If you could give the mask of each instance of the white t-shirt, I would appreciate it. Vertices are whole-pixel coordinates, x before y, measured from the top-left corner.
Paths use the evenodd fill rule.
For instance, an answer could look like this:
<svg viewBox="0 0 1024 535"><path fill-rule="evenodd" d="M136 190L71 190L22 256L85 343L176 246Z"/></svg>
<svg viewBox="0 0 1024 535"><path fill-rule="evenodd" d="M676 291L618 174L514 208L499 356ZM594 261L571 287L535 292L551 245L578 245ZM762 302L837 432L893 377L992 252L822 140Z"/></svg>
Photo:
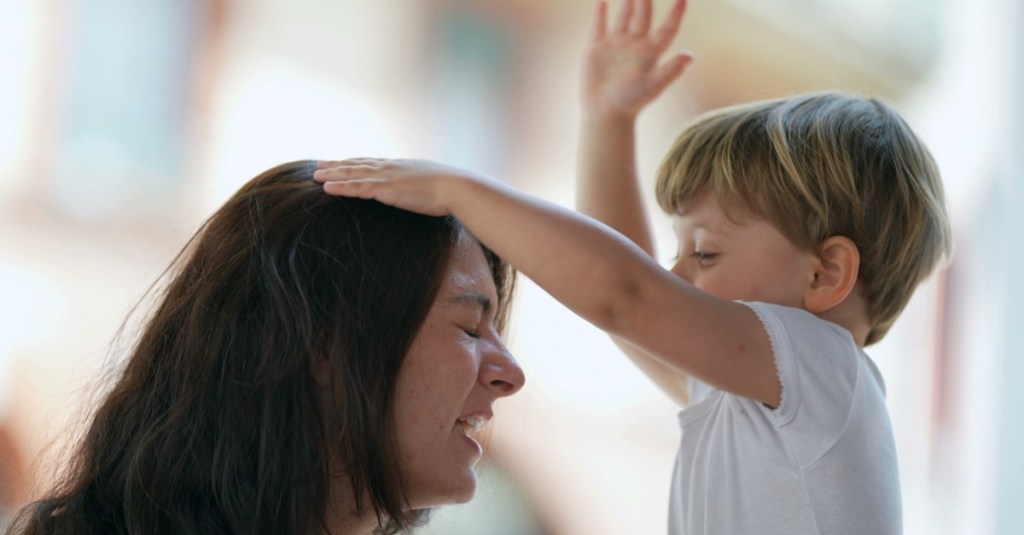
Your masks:
<svg viewBox="0 0 1024 535"><path fill-rule="evenodd" d="M773 410L760 402L722 391L690 378L691 406L679 413L682 437L672 482L668 532L673 535L732 535L736 534L777 535L827 534L880 535L902 533L901 505L895 444L884 399L884 384L876 367L845 329L803 310L764 303L745 303L758 315L770 336L782 388L780 407Z"/></svg>

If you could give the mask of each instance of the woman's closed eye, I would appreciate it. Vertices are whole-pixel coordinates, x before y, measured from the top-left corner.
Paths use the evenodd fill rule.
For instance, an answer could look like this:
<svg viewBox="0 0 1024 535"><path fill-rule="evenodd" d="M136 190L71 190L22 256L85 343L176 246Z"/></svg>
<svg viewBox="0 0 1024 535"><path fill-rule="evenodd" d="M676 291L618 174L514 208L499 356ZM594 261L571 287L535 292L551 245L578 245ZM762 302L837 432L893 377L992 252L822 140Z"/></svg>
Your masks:
<svg viewBox="0 0 1024 535"><path fill-rule="evenodd" d="M482 337L481 332L475 328L464 327L460 327L463 332L468 336L474 339L478 339Z"/></svg>

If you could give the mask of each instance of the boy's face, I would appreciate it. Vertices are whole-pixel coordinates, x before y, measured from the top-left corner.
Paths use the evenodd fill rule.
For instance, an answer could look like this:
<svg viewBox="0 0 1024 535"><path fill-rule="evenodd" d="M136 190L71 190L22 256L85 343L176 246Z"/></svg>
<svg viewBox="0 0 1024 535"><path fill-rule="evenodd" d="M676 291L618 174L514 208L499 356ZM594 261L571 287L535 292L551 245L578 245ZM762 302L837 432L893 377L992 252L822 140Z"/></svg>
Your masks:
<svg viewBox="0 0 1024 535"><path fill-rule="evenodd" d="M678 244L678 256L671 271L700 289L717 297L730 300L759 301L804 309L804 295L814 282L816 255L799 248L784 236L777 228L763 220L732 212L733 220L728 217L713 194L704 194L683 213L673 217Z"/></svg>

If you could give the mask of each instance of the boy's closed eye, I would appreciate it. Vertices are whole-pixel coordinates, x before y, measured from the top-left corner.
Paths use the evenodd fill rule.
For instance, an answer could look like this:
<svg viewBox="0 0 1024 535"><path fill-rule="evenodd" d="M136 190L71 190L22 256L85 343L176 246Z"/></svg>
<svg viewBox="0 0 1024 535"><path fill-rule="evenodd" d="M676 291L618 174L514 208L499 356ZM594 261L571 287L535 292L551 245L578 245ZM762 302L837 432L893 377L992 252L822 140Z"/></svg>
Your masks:
<svg viewBox="0 0 1024 535"><path fill-rule="evenodd" d="M694 251L690 256L696 260L701 267L706 267L712 265L719 255L718 253L709 252L705 251Z"/></svg>
<svg viewBox="0 0 1024 535"><path fill-rule="evenodd" d="M695 249L693 252L685 255L696 260L700 265L704 266L709 265L718 258L719 253L707 250ZM672 257L671 260L674 263L678 262L683 256L682 251L678 250Z"/></svg>

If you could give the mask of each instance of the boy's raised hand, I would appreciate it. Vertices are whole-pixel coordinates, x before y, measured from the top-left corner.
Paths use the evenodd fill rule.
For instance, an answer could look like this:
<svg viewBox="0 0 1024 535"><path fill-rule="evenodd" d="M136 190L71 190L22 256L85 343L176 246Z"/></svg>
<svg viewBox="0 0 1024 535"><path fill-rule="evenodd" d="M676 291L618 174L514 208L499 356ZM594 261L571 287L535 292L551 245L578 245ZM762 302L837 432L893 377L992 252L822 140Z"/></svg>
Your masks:
<svg viewBox="0 0 1024 535"><path fill-rule="evenodd" d="M427 215L438 216L451 214L449 195L460 182L481 182L492 181L487 177L471 171L426 160L357 158L337 161L318 161L313 180L323 183L325 192L333 195L371 199L402 209Z"/></svg>
<svg viewBox="0 0 1024 535"><path fill-rule="evenodd" d="M612 28L607 27L607 1L602 0L597 4L591 41L585 53L582 94L584 110L588 113L625 115L634 118L646 104L655 98L674 80L678 77L692 60L692 55L686 52L675 55L666 62L659 65L659 61L678 31L686 6L686 0L676 0L665 20L657 30L651 32L652 0L624 0Z"/></svg>

